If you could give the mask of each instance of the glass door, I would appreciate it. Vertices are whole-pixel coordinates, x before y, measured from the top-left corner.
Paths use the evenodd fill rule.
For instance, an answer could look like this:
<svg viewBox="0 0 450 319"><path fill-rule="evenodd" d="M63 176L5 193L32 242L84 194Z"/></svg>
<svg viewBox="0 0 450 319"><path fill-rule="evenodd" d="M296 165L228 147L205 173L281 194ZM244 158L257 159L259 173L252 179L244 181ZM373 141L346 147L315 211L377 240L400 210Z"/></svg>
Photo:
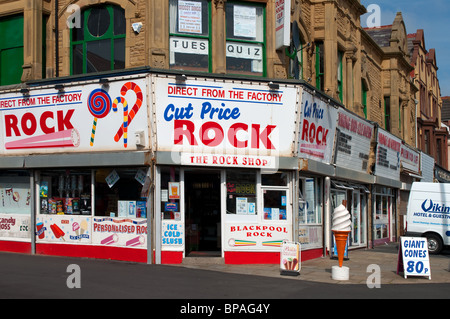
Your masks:
<svg viewBox="0 0 450 319"><path fill-rule="evenodd" d="M269 189L265 188L267 189L263 189L263 220L268 221L266 220L279 221L283 221L287 220L287 216L288 200L287 196L288 194L287 190L273 189Z"/></svg>

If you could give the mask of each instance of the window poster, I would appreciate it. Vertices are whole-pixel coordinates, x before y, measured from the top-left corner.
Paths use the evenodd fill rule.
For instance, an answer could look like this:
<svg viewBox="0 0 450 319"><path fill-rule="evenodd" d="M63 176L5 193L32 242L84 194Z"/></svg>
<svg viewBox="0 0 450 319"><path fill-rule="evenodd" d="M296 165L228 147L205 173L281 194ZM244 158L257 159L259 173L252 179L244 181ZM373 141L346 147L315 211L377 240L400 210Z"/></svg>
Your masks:
<svg viewBox="0 0 450 319"><path fill-rule="evenodd" d="M202 33L202 2L186 1L180 0L178 3L178 31L180 32L200 34Z"/></svg>
<svg viewBox="0 0 450 319"><path fill-rule="evenodd" d="M233 9L234 23L234 36L241 37L256 38L256 9L257 8L253 7L234 5Z"/></svg>
<svg viewBox="0 0 450 319"><path fill-rule="evenodd" d="M236 214L240 215L244 215L247 214L248 210L247 206L247 198L245 197L237 197L236 200Z"/></svg>
<svg viewBox="0 0 450 319"><path fill-rule="evenodd" d="M168 188L169 195L169 199L180 199L180 183L178 182L169 182L169 190Z"/></svg>

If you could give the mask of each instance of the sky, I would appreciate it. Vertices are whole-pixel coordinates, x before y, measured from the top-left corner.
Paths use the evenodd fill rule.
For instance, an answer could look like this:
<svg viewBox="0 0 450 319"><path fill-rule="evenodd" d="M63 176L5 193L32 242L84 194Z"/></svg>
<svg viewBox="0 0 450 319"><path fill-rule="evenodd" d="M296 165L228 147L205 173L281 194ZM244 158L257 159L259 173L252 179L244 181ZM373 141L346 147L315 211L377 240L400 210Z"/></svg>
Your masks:
<svg viewBox="0 0 450 319"><path fill-rule="evenodd" d="M380 9L381 25L392 25L397 12L401 12L406 28L408 34L415 33L419 29L424 29L425 46L426 50L434 48L436 52L436 58L438 69L438 76L441 92L441 96L450 96L450 0L361 0L361 3L367 8L372 4L378 5ZM361 25L365 28L372 11L361 17Z"/></svg>

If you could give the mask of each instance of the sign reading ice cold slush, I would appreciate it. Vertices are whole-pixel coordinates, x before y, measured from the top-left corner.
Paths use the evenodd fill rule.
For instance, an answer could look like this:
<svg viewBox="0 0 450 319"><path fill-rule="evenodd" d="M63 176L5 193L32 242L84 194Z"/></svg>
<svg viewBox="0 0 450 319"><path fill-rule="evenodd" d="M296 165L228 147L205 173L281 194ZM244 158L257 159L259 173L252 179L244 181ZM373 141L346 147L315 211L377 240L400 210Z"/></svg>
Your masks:
<svg viewBox="0 0 450 319"><path fill-rule="evenodd" d="M297 88L291 87L283 87L278 90L270 90L266 84L256 85L204 80L206 81L188 81L184 84L178 84L172 79L155 77L156 102L157 124L157 143L159 151L181 152L181 164L192 165L269 168L275 168L275 156L292 156L292 144L295 128L295 111L297 96Z"/></svg>
<svg viewBox="0 0 450 319"><path fill-rule="evenodd" d="M302 109L299 139L299 157L312 159L326 163L330 163L332 159L333 144L335 135L338 110L311 94L303 90L302 99Z"/></svg>
<svg viewBox="0 0 450 319"><path fill-rule="evenodd" d="M69 152L83 152L95 150L115 150L136 149L134 131L143 131L147 129L146 81L142 79L131 79L127 81L115 81L111 78L107 89L97 83L93 84L84 84L77 86L67 86L62 93L54 89L31 89L28 96L20 93L4 94L0 95L0 153L9 154L17 154Z"/></svg>

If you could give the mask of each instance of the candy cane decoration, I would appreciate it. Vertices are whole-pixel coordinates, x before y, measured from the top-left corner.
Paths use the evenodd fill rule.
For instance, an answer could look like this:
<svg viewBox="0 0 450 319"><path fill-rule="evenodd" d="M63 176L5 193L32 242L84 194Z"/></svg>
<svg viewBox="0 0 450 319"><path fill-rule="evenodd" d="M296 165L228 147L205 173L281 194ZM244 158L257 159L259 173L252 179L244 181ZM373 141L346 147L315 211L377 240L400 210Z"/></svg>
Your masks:
<svg viewBox="0 0 450 319"><path fill-rule="evenodd" d="M113 111L116 112L117 112L117 104L122 104L123 106L123 128L124 144L125 149L127 146L127 137L128 117L128 104L124 97L117 97L113 102Z"/></svg>
<svg viewBox="0 0 450 319"><path fill-rule="evenodd" d="M90 112L94 117L93 125L92 130L90 142L90 146L93 146L97 124L97 119L106 117L109 113L111 109L111 99L109 95L105 90L101 89L95 89L90 93L88 101L88 108Z"/></svg>
<svg viewBox="0 0 450 319"><path fill-rule="evenodd" d="M136 114L139 110L142 104L143 96L141 89L136 83L132 82L127 82L122 86L121 91L121 95L124 97L129 90L133 90L135 92L136 96L136 101L129 113L126 125L129 126L131 123ZM125 132L126 134L125 124L125 120L124 122L119 129L116 134L114 138L114 139L117 143Z"/></svg>

